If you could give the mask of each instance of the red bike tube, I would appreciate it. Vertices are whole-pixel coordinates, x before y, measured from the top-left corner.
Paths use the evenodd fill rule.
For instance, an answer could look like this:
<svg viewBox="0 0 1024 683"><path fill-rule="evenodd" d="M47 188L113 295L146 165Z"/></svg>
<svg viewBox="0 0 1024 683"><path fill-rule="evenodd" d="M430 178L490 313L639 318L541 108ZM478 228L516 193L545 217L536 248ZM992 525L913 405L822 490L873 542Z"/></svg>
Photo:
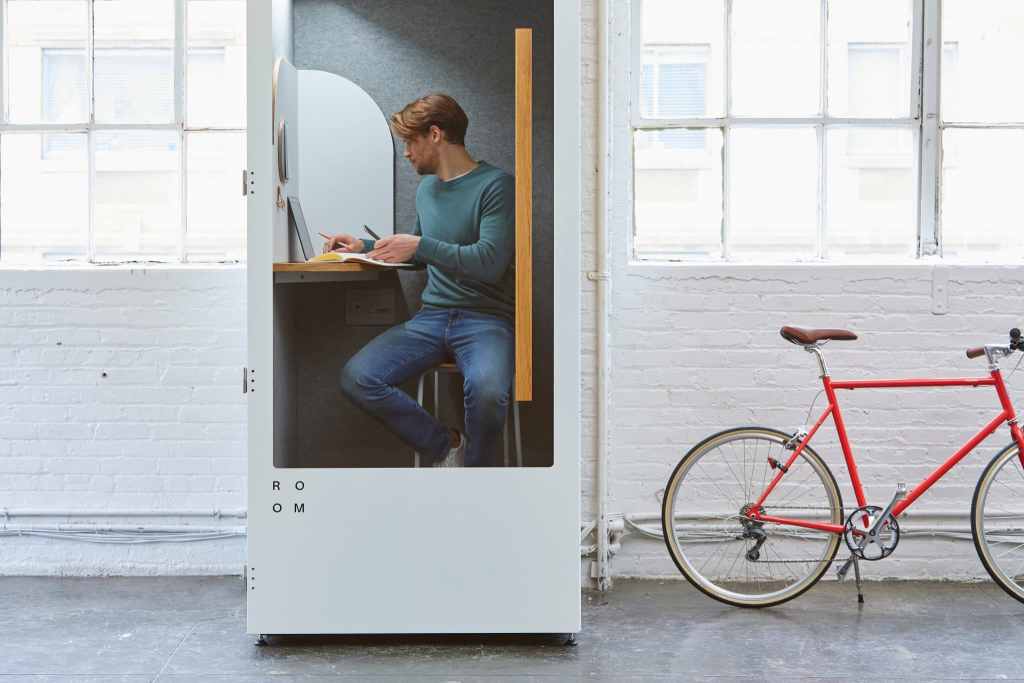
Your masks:
<svg viewBox="0 0 1024 683"><path fill-rule="evenodd" d="M1018 447L1021 464L1024 468L1024 432L1017 423L1016 414L1000 371L994 368L987 378L886 379L832 381L828 374L822 377L824 391L828 399L828 406L814 425L762 493L748 515L750 519L841 534L845 526L762 514L758 513L767 498L830 414L833 419L858 505L862 508L866 503L862 485L835 391L856 389L949 387L962 386L994 386L1002 408L1000 414L987 423L983 428L893 507L892 514L897 517L962 459L1005 422L1009 423L1011 435Z"/></svg>

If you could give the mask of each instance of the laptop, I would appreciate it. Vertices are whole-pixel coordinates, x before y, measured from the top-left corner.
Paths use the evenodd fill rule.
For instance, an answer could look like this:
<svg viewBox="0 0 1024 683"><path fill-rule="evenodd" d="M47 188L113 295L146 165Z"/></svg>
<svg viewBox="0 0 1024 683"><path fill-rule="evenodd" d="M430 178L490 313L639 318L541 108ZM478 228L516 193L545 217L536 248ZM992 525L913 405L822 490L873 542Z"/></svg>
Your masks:
<svg viewBox="0 0 1024 683"><path fill-rule="evenodd" d="M287 200L289 215L289 222L297 237L304 259L307 261L317 255L310 238L310 234L302 211L301 204L297 196L289 196Z"/></svg>

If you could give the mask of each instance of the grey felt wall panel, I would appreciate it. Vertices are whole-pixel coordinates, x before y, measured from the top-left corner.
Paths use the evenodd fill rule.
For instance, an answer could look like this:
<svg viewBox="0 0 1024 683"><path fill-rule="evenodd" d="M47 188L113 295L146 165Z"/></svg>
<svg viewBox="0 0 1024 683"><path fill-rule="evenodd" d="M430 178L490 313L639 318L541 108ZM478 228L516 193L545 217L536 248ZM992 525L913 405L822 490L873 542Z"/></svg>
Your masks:
<svg viewBox="0 0 1024 683"><path fill-rule="evenodd" d="M534 115L534 257L535 277L534 402L522 406L527 464L550 465L552 442L552 221L553 118L552 59L553 12L551 0L294 0L294 62L297 67L336 72L363 87L388 115L422 94L441 90L457 98L471 119L466 141L469 154L512 172L514 159L514 28L534 28ZM400 143L396 157L396 232L407 232L415 222L414 197L419 178L404 159ZM418 309L418 294L422 286L421 275L402 273L403 289L411 311ZM459 410L458 390L450 391L450 409ZM356 231L359 226L344 225L340 216L336 231Z"/></svg>

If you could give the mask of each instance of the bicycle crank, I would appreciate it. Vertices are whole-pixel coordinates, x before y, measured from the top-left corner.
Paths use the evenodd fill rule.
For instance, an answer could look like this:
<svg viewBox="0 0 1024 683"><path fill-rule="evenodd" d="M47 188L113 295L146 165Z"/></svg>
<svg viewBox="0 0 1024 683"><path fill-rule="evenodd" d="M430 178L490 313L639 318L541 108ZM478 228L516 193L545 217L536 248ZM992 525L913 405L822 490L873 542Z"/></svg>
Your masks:
<svg viewBox="0 0 1024 683"><path fill-rule="evenodd" d="M858 558L870 561L882 560L892 554L898 544L900 536L899 524L892 514L892 509L898 501L906 497L906 484L898 484L896 494L884 510L876 506L865 506L855 509L848 517L844 525L843 537L852 554Z"/></svg>

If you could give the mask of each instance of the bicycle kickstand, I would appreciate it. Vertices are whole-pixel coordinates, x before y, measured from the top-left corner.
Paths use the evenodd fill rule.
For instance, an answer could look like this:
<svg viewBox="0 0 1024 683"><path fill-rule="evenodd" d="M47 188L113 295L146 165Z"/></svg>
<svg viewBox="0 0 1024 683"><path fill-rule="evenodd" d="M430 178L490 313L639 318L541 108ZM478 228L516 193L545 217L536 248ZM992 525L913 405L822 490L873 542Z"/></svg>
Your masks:
<svg viewBox="0 0 1024 683"><path fill-rule="evenodd" d="M849 559L838 569L837 574L839 581L844 581L851 565L854 567L855 579L859 604L864 604L864 598L862 590L862 579L859 565L859 561L856 555L852 553Z"/></svg>
<svg viewBox="0 0 1024 683"><path fill-rule="evenodd" d="M864 604L865 601L862 590L862 581L858 558L854 554L854 565L855 579L858 597L858 604Z"/></svg>

